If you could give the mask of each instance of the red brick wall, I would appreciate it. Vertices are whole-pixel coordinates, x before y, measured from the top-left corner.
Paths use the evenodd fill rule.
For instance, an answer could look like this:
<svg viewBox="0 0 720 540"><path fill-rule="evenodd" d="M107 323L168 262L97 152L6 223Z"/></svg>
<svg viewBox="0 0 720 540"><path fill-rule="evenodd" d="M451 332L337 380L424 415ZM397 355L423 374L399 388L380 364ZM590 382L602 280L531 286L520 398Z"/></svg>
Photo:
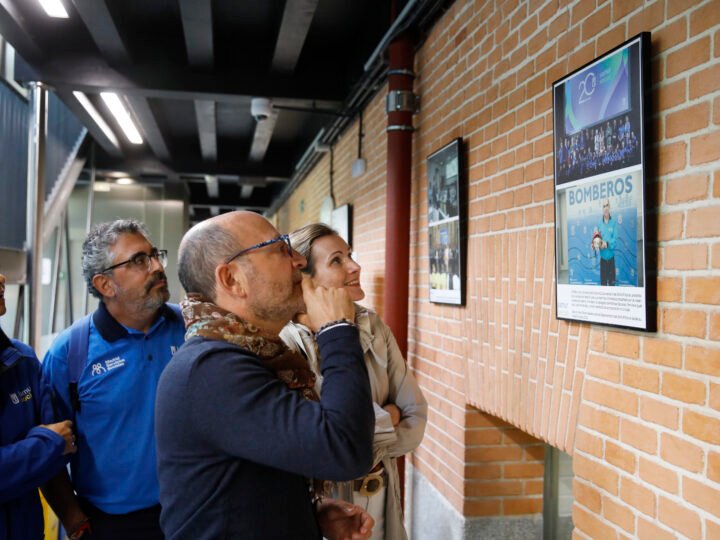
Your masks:
<svg viewBox="0 0 720 540"><path fill-rule="evenodd" d="M431 406L426 439L412 458L416 467L454 506L468 517L540 512L542 494L542 440L574 455L575 495L574 518L577 538L658 537L720 538L720 124L720 1L475 1L457 0L437 23L416 55L416 92L421 96L422 110L415 118L409 364L414 367ZM652 94L653 102L651 160L657 175L648 179L647 188L657 193L656 226L658 281L658 333L626 331L555 320L554 234L551 83L641 31L652 31ZM469 217L467 305L462 308L432 304L428 301L427 192L425 157L457 137L462 137L467 147ZM371 306L381 308L384 262L384 89L365 111L367 174L352 180L347 164L335 169L337 204L354 204L354 244L364 271L363 283ZM325 189L327 173L320 164L282 211L290 214L300 198ZM356 151L357 124L336 144L335 163L350 163ZM318 218L307 210L289 221L289 229Z"/></svg>

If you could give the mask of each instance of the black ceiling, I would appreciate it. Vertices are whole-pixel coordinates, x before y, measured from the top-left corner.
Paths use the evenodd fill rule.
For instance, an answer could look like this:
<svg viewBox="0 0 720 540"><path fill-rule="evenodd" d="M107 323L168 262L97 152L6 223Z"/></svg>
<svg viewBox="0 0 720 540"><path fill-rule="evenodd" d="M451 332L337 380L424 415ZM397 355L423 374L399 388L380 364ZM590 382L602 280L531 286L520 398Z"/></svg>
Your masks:
<svg viewBox="0 0 720 540"><path fill-rule="evenodd" d="M381 82L385 72L385 54L372 55L391 28L391 0L62 0L70 18L58 19L48 17L37 0L0 0L0 32L36 71L37 78L51 86L86 125L97 144L94 164L100 175L121 172L142 181L175 181L188 183L193 222L215 212L244 207L265 211L276 201L297 172L298 162L323 127L325 138L335 136ZM136 121L145 142L134 146L127 141L98 95L105 90L117 92ZM422 30L444 2L412 0L405 5L402 29ZM73 95L74 91L84 92L115 133L120 144L112 144ZM272 113L267 120L257 123L251 114L251 100L259 97L271 99ZM371 56L376 60L364 68Z"/></svg>

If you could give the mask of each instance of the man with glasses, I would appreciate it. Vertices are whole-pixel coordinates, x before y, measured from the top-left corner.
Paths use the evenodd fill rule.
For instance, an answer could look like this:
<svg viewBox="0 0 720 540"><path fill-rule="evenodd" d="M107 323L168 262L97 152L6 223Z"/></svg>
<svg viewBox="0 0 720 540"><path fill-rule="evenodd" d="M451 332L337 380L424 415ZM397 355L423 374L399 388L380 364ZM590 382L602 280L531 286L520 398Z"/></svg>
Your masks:
<svg viewBox="0 0 720 540"><path fill-rule="evenodd" d="M78 450L71 462L72 485L89 520L94 539L163 539L158 520L160 515L154 432L154 407L157 384L163 370L184 339L184 326L178 308L167 303L169 296L166 274L167 252L153 247L143 224L134 220L124 219L97 225L91 230L82 247L82 270L89 292L100 300L97 310L89 317L78 322L57 337L44 359L43 372L52 386L61 418L74 420ZM79 355L82 363L75 369L75 360ZM84 339L84 347L76 345Z"/></svg>
<svg viewBox="0 0 720 540"><path fill-rule="evenodd" d="M174 540L233 539L361 539L371 537L372 517L353 504L323 499L322 480L349 480L365 474L371 468L374 417L370 387L357 328L353 322L354 306L346 290L314 287L310 276L302 277L300 271L306 264L305 258L292 249L288 239L259 214L238 211L218 216L194 226L181 241L178 266L180 280L189 295L182 307L187 326L186 341L160 378L156 409L156 425L162 526L167 537ZM324 386L321 399L313 390L315 379L306 358L286 347L278 335L287 322L300 311L307 312L323 359Z"/></svg>

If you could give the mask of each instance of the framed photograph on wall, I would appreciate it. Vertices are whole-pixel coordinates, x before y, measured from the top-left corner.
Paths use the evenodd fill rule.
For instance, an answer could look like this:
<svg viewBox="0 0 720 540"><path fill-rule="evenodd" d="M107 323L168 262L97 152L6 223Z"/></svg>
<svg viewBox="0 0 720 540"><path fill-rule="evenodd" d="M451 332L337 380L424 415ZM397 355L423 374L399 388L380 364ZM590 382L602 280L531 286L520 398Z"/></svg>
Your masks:
<svg viewBox="0 0 720 540"><path fill-rule="evenodd" d="M427 157L428 191L428 226L429 244L430 302L463 305L465 300L465 259L464 172L462 164L462 139L458 138Z"/></svg>
<svg viewBox="0 0 720 540"><path fill-rule="evenodd" d="M346 204L332 210L331 217L331 226L338 232L339 236L345 240L350 245L352 245L352 207L350 204Z"/></svg>
<svg viewBox="0 0 720 540"><path fill-rule="evenodd" d="M643 330L653 329L655 321L648 304L646 166L649 108L649 56L650 34L642 33L559 80L553 84L555 220L556 315L558 319L575 320Z"/></svg>

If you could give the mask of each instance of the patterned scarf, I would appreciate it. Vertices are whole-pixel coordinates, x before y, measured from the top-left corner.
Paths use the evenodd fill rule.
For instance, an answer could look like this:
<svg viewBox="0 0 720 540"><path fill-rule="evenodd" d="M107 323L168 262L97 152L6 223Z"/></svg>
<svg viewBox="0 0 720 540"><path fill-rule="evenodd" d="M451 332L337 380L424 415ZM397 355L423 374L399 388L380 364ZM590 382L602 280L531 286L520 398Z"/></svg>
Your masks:
<svg viewBox="0 0 720 540"><path fill-rule="evenodd" d="M313 401L319 401L319 397L314 388L316 378L305 357L301 354L288 348L278 336L269 335L232 313L219 307L196 293L189 293L181 305L186 328L185 340L195 336L232 343L260 357L264 364L275 372L276 376L291 389L300 391L304 398ZM309 479L310 496L313 502L322 498L327 489L327 482L317 479Z"/></svg>
<svg viewBox="0 0 720 540"><path fill-rule="evenodd" d="M316 377L305 358L299 353L288 348L278 336L271 336L232 313L221 308L198 294L190 293L181 304L183 316L187 328L185 338L187 340L196 335L209 339L225 341L236 345L260 357L264 364L275 372L278 378L292 389L299 390L305 399L319 402L319 397L314 389Z"/></svg>

